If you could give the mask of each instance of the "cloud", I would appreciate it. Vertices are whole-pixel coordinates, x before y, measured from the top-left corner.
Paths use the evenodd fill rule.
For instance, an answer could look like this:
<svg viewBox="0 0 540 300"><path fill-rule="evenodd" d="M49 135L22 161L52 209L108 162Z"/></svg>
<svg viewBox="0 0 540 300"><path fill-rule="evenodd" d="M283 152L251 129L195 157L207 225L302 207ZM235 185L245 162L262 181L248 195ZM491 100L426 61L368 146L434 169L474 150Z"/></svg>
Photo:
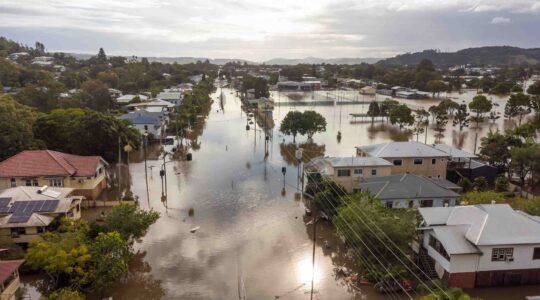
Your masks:
<svg viewBox="0 0 540 300"><path fill-rule="evenodd" d="M448 50L485 45L508 44L526 47L540 46L540 38L532 28L540 28L540 3L534 0L271 0L170 0L166 2L159 0L0 0L0 34L24 43L31 44L38 40L44 43L49 49L93 53L102 46L109 53L145 56L198 56L244 58L259 61L275 57L301 58L307 56L332 57L352 56L359 57L389 56L398 53L434 48ZM491 22L508 26L490 26Z"/></svg>
<svg viewBox="0 0 540 300"><path fill-rule="evenodd" d="M509 24L511 23L511 19L510 18L500 17L494 17L491 21L490 23L493 24Z"/></svg>

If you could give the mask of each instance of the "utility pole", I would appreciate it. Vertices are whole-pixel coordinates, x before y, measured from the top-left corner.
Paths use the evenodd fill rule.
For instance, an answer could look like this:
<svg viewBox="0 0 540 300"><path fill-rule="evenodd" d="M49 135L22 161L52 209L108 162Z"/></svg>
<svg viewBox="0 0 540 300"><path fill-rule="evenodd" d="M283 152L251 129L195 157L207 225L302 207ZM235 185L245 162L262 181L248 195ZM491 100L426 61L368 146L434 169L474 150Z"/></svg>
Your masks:
<svg viewBox="0 0 540 300"><path fill-rule="evenodd" d="M143 133L144 139L144 159L145 177L146 187L147 197L147 201L149 206L150 206L149 191L148 183L147 168L148 170L147 163L147 142L148 134L146 130L144 134Z"/></svg>
<svg viewBox="0 0 540 300"><path fill-rule="evenodd" d="M122 193L121 186L121 137L119 134L118 139L118 160L117 164L118 168L118 197L120 201L121 199L121 191Z"/></svg>

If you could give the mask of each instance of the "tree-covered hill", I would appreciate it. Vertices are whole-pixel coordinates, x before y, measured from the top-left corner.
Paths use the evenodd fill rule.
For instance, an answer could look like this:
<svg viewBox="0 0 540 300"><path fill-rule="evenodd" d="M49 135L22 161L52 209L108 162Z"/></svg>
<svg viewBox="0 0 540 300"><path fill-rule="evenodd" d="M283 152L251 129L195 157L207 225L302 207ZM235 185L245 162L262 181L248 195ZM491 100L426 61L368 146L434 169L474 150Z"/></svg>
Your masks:
<svg viewBox="0 0 540 300"><path fill-rule="evenodd" d="M467 64L480 65L492 65L496 66L507 65L517 65L526 64L533 65L540 64L540 48L534 48L526 49L508 46L488 46L490 47L469 48L453 52L442 52L435 50L425 50L421 52L411 53L407 53L379 61L378 63L389 66L412 65L416 65L423 59L429 59L437 66L442 67L454 65L463 65Z"/></svg>

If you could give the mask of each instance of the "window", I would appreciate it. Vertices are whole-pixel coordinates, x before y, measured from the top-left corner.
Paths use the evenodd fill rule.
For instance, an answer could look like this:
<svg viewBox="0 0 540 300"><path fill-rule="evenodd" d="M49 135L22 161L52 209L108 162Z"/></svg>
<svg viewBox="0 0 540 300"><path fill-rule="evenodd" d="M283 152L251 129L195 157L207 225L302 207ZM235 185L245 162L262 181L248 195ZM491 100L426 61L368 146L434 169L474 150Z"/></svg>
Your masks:
<svg viewBox="0 0 540 300"><path fill-rule="evenodd" d="M439 240L432 235L430 235L429 238L429 245L436 251L448 260L450 260L450 257L442 244Z"/></svg>
<svg viewBox="0 0 540 300"><path fill-rule="evenodd" d="M63 187L64 185L63 178L52 178L50 179L49 180L49 186L56 187Z"/></svg>
<svg viewBox="0 0 540 300"><path fill-rule="evenodd" d="M408 206L409 208L413 208L414 206L414 201L410 200L408 202Z"/></svg>
<svg viewBox="0 0 540 300"><path fill-rule="evenodd" d="M393 208L393 201L386 201L386 207L389 208Z"/></svg>
<svg viewBox="0 0 540 300"><path fill-rule="evenodd" d="M37 178L29 178L31 179L26 179L25 181L25 185L28 186L39 186Z"/></svg>
<svg viewBox="0 0 540 300"><path fill-rule="evenodd" d="M45 232L45 228L43 227L37 227L37 233L40 234L44 233Z"/></svg>
<svg viewBox="0 0 540 300"><path fill-rule="evenodd" d="M11 228L11 233L12 237L17 237L21 235L25 235L26 233L26 229L21 227L15 227Z"/></svg>
<svg viewBox="0 0 540 300"><path fill-rule="evenodd" d="M491 261L505 261L513 257L513 248L493 248L492 250L492 254Z"/></svg>
<svg viewBox="0 0 540 300"><path fill-rule="evenodd" d="M361 176L363 173L363 169L354 169L354 175L359 176Z"/></svg>
<svg viewBox="0 0 540 300"><path fill-rule="evenodd" d="M337 176L340 177L346 177L350 176L350 172L351 173L349 169L341 169L343 170L338 170L337 172Z"/></svg>
<svg viewBox="0 0 540 300"><path fill-rule="evenodd" d="M540 259L540 247L535 247L534 249L533 256L533 260Z"/></svg>
<svg viewBox="0 0 540 300"><path fill-rule="evenodd" d="M371 171L371 175L374 176L378 175L377 174L377 169L372 169Z"/></svg>
<svg viewBox="0 0 540 300"><path fill-rule="evenodd" d="M446 199L444 200L443 201L443 207L448 207L450 203L450 200Z"/></svg>
<svg viewBox="0 0 540 300"><path fill-rule="evenodd" d="M433 207L433 200L421 200L420 203L420 207Z"/></svg>
<svg viewBox="0 0 540 300"><path fill-rule="evenodd" d="M11 178L10 181L10 187L16 187L16 178Z"/></svg>
<svg viewBox="0 0 540 300"><path fill-rule="evenodd" d="M423 163L423 159L421 158L415 158L414 161L414 165L422 165Z"/></svg>
<svg viewBox="0 0 540 300"><path fill-rule="evenodd" d="M393 160L393 164L396 166L401 166L402 164L402 160L400 159L398 160Z"/></svg>
<svg viewBox="0 0 540 300"><path fill-rule="evenodd" d="M436 164L436 160L434 157L431 161L432 165L435 165Z"/></svg>

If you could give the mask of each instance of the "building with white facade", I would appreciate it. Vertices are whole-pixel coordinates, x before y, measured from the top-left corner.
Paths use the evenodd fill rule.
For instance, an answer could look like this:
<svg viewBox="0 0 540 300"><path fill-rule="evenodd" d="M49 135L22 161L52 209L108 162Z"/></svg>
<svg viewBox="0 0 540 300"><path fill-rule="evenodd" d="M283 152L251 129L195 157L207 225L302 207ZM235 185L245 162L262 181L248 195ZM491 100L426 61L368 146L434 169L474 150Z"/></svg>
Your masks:
<svg viewBox="0 0 540 300"><path fill-rule="evenodd" d="M417 256L417 261L425 270L434 270L437 276L449 286L465 288L491 286L540 284L540 218L518 211L513 210L508 204L488 204L484 205L448 207L419 208L423 220L420 226L418 240L413 243L413 249Z"/></svg>

